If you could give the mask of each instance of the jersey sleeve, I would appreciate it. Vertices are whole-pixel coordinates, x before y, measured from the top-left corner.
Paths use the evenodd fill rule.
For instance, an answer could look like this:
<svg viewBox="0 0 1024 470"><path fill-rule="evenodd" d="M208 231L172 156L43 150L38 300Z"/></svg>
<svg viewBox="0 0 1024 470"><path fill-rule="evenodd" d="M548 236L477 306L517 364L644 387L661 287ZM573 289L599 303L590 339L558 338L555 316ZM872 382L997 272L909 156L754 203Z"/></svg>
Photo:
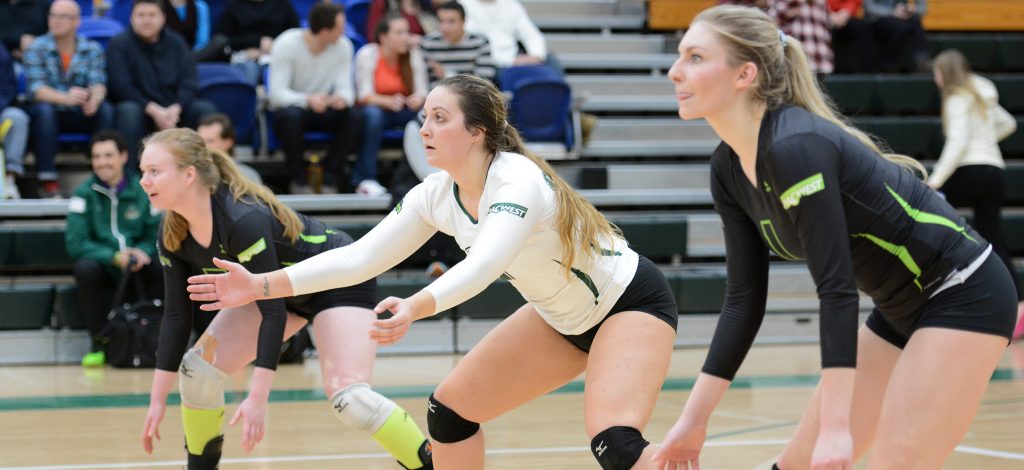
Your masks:
<svg viewBox="0 0 1024 470"><path fill-rule="evenodd" d="M186 290L188 277L191 273L191 265L176 253L168 250L160 237L157 242L157 257L162 268L164 280L164 310L160 328L156 358L156 368L164 371L176 372L187 347L192 327L192 303Z"/></svg>
<svg viewBox="0 0 1024 470"><path fill-rule="evenodd" d="M856 367L856 358L859 297L857 291L848 231L840 185L841 154L838 145L817 133L801 133L779 140L767 151L768 169L767 178L778 194L787 215L794 225L806 257L806 262L816 287L819 299L820 337L822 367Z"/></svg>
<svg viewBox="0 0 1024 470"><path fill-rule="evenodd" d="M230 239L225 243L227 252L251 272L255 274L272 272L280 267L275 245L274 220L269 211L253 210L236 221L229 232ZM257 353L254 365L258 367L275 370L279 359L287 319L284 298L279 299L257 300L256 304L262 318L258 332Z"/></svg>
<svg viewBox="0 0 1024 470"><path fill-rule="evenodd" d="M503 273L515 258L526 242L534 227L541 219L544 212L543 191L551 191L542 181L505 181L497 188L488 202L487 215L480 214L481 224L478 235L466 258L454 266L424 289L434 296L436 304L435 313L446 310L460 304L481 292Z"/></svg>
<svg viewBox="0 0 1024 470"><path fill-rule="evenodd" d="M358 284L376 276L394 266L409 256L438 231L429 218L428 193L427 183L419 183L396 206L388 216L363 237L348 245L330 250L285 268L295 295L299 295Z"/></svg>
<svg viewBox="0 0 1024 470"><path fill-rule="evenodd" d="M722 220L726 251L727 282L725 299L702 372L731 381L747 355L762 322L765 310L768 280L768 252L753 222L731 195L737 181L721 168L713 164L711 174L711 185L715 208Z"/></svg>

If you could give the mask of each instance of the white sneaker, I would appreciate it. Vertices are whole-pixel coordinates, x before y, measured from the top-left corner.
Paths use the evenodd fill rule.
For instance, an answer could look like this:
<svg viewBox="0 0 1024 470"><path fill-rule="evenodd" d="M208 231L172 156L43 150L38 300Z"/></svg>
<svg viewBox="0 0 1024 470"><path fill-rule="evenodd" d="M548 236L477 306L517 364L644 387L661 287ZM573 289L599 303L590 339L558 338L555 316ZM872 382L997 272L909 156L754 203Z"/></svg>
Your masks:
<svg viewBox="0 0 1024 470"><path fill-rule="evenodd" d="M21 196L17 186L15 177L13 174L7 173L5 179L4 188L2 197L5 199L10 199L14 200L21 199Z"/></svg>
<svg viewBox="0 0 1024 470"><path fill-rule="evenodd" d="M381 196L387 194L388 190L375 180L370 179L364 180L357 185L356 190L357 194L373 197Z"/></svg>

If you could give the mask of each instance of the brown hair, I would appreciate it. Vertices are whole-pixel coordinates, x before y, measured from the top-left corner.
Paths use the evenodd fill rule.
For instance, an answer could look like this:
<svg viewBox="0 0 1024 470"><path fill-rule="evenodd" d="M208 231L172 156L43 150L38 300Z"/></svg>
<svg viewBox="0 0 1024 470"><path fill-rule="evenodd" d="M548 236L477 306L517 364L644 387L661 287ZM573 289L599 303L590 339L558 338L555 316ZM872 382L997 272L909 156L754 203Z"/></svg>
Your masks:
<svg viewBox="0 0 1024 470"><path fill-rule="evenodd" d="M884 158L908 169L926 176L926 171L921 163L908 156L892 153L882 144L846 121L836 110L835 105L821 90L811 70L800 42L791 36L780 37L780 31L770 17L759 9L733 5L721 5L704 10L698 14L692 23L703 23L722 38L730 53L729 61L734 67L749 62L754 64L758 71L756 81L751 88L755 99L765 102L769 111L786 104L798 106L836 125Z"/></svg>
<svg viewBox="0 0 1024 470"><path fill-rule="evenodd" d="M547 162L526 150L524 142L518 131L507 122L507 108L503 95L491 82L471 75L461 74L443 79L437 86L446 87L458 96L459 106L464 115L464 123L467 130L480 129L485 133L484 146L494 159L499 152L510 152L524 155L540 168L550 181L556 194L558 209L557 221L559 237L562 245L561 262L563 272L567 277L576 259L577 251L584 255L584 261L589 263L602 248L602 241L610 243L613 239L623 238L620 230L610 222L588 201L579 195L565 180L561 178Z"/></svg>
<svg viewBox="0 0 1024 470"><path fill-rule="evenodd" d="M268 188L254 182L242 174L232 159L222 152L209 150L197 132L186 128L174 128L157 132L144 141L144 148L153 145L160 145L166 148L174 157L179 168L195 167L199 182L212 194L221 183L226 184L236 201L259 204L268 206L272 213L284 226L284 235L295 242L304 228L302 222L294 211L279 201ZM188 222L171 208L164 217L162 236L163 244L171 251L177 251L188 232ZM243 200L247 195L249 200Z"/></svg>

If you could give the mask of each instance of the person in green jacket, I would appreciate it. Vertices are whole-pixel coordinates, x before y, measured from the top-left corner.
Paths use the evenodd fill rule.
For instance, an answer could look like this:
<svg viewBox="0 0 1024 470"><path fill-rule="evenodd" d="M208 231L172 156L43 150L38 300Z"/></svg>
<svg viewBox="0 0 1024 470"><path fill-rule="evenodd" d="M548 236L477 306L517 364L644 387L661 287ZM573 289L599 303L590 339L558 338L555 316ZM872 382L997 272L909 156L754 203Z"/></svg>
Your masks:
<svg viewBox="0 0 1024 470"><path fill-rule="evenodd" d="M92 341L91 350L81 359L84 367L102 367L105 363L105 355L98 335L107 323L107 317L117 287L125 267L140 275L149 298L162 298L163 286L161 267L155 262L156 238L161 215L151 209L147 195L142 189L136 176L125 172L125 166L128 160L128 147L124 139L114 131L101 131L94 135L90 147L91 164L94 174L75 190L69 204L65 237L66 250L74 262L74 275L77 287L78 308L85 318Z"/></svg>

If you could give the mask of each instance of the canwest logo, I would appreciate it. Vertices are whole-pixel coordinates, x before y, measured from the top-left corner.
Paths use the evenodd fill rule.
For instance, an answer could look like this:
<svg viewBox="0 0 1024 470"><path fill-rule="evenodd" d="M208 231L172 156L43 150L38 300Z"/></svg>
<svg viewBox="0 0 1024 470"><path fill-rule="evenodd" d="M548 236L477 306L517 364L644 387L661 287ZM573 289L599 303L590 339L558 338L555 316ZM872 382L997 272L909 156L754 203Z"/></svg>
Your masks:
<svg viewBox="0 0 1024 470"><path fill-rule="evenodd" d="M494 203L489 209L488 213L493 213L506 212L524 219L528 209L520 205L512 203Z"/></svg>
<svg viewBox="0 0 1024 470"><path fill-rule="evenodd" d="M784 209L788 209L797 206L802 198L819 192L825 189L823 178L820 172L797 183L781 194L780 197Z"/></svg>

